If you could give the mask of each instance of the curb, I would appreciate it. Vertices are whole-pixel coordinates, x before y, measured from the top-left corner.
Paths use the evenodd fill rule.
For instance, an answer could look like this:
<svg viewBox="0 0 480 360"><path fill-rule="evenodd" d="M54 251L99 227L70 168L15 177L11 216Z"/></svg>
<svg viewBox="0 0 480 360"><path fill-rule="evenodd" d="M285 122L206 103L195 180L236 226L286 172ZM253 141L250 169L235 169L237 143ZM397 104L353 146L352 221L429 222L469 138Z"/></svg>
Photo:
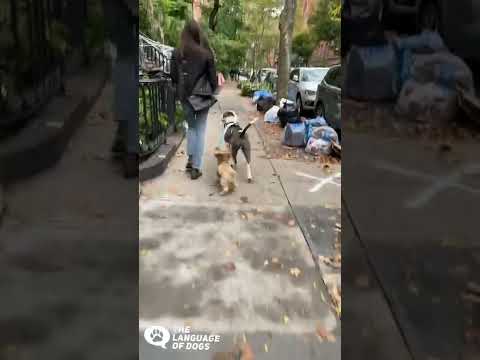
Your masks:
<svg viewBox="0 0 480 360"><path fill-rule="evenodd" d="M168 166L168 164L175 154L177 150L181 144L185 136L184 132L180 132L167 137L167 144L161 145L159 149L154 153L146 160L140 164L139 171L139 181L143 182L154 179L156 177L161 176Z"/></svg>
<svg viewBox="0 0 480 360"><path fill-rule="evenodd" d="M106 83L108 76L107 67L103 63L101 67L101 74L99 80L95 85L94 92L91 96L83 95L77 100L77 104L71 112L66 114L66 118L62 126L55 131L53 131L43 138L38 138L37 141L8 153L0 155L0 183L7 184L29 177L49 168L56 164L61 158L70 140L76 131L83 123L87 115L97 100Z"/></svg>

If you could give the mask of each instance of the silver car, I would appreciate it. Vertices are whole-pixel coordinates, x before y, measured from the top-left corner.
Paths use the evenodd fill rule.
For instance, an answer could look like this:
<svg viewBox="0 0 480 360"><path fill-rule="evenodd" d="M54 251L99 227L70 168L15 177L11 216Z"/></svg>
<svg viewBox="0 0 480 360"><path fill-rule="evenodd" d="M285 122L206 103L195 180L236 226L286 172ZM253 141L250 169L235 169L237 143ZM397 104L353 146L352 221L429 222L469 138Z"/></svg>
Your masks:
<svg viewBox="0 0 480 360"><path fill-rule="evenodd" d="M302 114L306 110L315 110L315 102L318 84L320 84L330 68L315 67L317 68L309 67L302 67L300 68L295 68L291 71L288 89L288 98L293 101L296 101L297 107Z"/></svg>
<svg viewBox="0 0 480 360"><path fill-rule="evenodd" d="M342 69L341 65L337 65L330 68L323 80L318 86L315 103L315 108L317 116L323 116L329 125L337 130L341 129L341 91L343 78L342 75Z"/></svg>

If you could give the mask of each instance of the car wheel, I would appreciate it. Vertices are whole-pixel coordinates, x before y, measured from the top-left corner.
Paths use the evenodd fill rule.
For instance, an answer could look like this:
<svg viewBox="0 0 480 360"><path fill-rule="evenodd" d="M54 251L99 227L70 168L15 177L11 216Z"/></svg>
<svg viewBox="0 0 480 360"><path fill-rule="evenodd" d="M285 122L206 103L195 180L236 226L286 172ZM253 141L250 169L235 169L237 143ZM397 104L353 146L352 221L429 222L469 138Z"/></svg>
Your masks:
<svg viewBox="0 0 480 360"><path fill-rule="evenodd" d="M420 31L427 30L441 33L441 20L440 11L436 3L432 0L428 0L424 2L424 3L420 11L418 25Z"/></svg>
<svg viewBox="0 0 480 360"><path fill-rule="evenodd" d="M325 117L325 110L324 106L322 102L318 102L316 106L315 112L317 116L326 118Z"/></svg>
<svg viewBox="0 0 480 360"><path fill-rule="evenodd" d="M303 104L301 98L301 96L299 95L297 96L296 105L300 115L302 115L304 113Z"/></svg>

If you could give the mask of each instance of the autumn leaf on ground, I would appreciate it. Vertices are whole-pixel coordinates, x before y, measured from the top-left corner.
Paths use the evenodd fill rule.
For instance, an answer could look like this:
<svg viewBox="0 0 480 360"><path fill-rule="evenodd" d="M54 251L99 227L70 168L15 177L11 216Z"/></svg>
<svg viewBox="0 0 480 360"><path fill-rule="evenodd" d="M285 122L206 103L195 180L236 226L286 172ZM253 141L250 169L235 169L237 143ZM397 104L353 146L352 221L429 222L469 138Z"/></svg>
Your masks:
<svg viewBox="0 0 480 360"><path fill-rule="evenodd" d="M290 319L289 318L287 315L284 315L283 318L283 322L286 326L288 324Z"/></svg>
<svg viewBox="0 0 480 360"><path fill-rule="evenodd" d="M335 342L335 336L333 335L329 332L320 324L318 324L316 329L316 333L317 335L321 340L325 340L329 342Z"/></svg>
<svg viewBox="0 0 480 360"><path fill-rule="evenodd" d="M296 268L291 268L290 270L290 274L295 277L298 278L301 274L302 273L300 269L295 267Z"/></svg>
<svg viewBox="0 0 480 360"><path fill-rule="evenodd" d="M366 275L358 275L355 280L355 284L356 286L361 288L365 288L369 287L369 277Z"/></svg>

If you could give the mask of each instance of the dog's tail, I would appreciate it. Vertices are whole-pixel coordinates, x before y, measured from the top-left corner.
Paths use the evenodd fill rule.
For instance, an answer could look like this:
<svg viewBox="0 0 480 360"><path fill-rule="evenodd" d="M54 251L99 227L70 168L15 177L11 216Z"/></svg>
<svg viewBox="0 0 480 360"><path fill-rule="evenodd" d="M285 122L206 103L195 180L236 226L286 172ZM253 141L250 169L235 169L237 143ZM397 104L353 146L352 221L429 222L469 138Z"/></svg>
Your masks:
<svg viewBox="0 0 480 360"><path fill-rule="evenodd" d="M248 125L244 128L240 135L240 136L242 139L245 135L247 131L257 120L256 117L254 120L250 121Z"/></svg>

